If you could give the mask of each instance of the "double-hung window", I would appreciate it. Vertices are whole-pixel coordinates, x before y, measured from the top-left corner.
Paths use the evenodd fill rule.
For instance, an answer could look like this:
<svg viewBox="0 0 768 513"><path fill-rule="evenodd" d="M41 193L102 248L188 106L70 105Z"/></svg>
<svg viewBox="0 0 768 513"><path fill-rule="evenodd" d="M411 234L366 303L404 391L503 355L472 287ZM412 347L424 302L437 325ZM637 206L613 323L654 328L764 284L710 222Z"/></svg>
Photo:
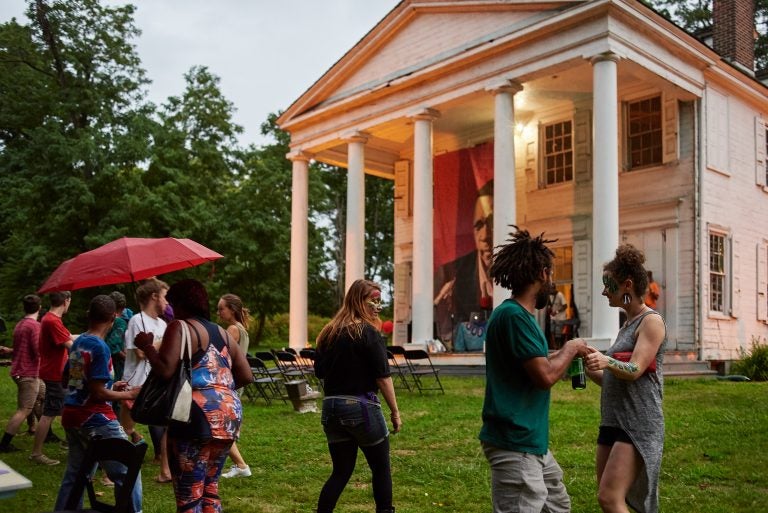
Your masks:
<svg viewBox="0 0 768 513"><path fill-rule="evenodd" d="M627 149L629 170L638 169L662 164L663 158L662 99L660 95L627 103Z"/></svg>
<svg viewBox="0 0 768 513"><path fill-rule="evenodd" d="M709 308L711 312L716 312L724 314L730 314L729 265L729 247L727 234L713 231L709 232L709 267L710 281Z"/></svg>
<svg viewBox="0 0 768 513"><path fill-rule="evenodd" d="M567 120L545 125L543 129L543 173L545 186L569 182L573 180L574 170L573 131L573 124L571 120Z"/></svg>

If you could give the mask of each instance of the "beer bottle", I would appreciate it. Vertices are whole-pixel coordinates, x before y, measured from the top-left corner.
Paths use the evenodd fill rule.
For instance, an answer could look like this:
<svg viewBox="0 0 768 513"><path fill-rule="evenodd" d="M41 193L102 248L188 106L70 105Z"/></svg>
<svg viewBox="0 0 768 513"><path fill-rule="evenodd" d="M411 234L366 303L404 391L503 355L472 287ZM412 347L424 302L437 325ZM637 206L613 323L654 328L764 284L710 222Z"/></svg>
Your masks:
<svg viewBox="0 0 768 513"><path fill-rule="evenodd" d="M577 390L582 390L586 388L586 374L585 374L583 358L579 357L573 359L569 367L568 372L571 378L572 385L572 389Z"/></svg>

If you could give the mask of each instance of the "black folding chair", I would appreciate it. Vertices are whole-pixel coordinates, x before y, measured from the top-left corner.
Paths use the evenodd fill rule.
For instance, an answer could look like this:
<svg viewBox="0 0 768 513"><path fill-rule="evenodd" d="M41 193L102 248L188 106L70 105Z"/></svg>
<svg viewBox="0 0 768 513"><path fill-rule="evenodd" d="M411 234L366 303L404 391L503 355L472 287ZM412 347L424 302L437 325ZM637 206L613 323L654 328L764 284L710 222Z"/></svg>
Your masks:
<svg viewBox="0 0 768 513"><path fill-rule="evenodd" d="M254 377L254 381L246 387L246 393L252 400L256 400L256 394L265 400L267 405L271 405L272 399L277 398L281 399L286 404L285 395L281 393L282 378L276 375L270 374L269 370L264 361L257 357L249 357L247 358ZM252 389L249 394L249 388Z"/></svg>
<svg viewBox="0 0 768 513"><path fill-rule="evenodd" d="M299 363L297 355L287 351L275 351L274 355L286 381L299 380L304 380L308 382L312 381L313 374L309 374Z"/></svg>
<svg viewBox="0 0 768 513"><path fill-rule="evenodd" d="M314 366L314 362L316 354L316 350L311 348L306 348L299 351L299 355L298 356L300 364L308 376L312 377L312 383L317 385L321 391L324 391L323 382L315 375Z"/></svg>
<svg viewBox="0 0 768 513"><path fill-rule="evenodd" d="M408 382L407 375L409 371L406 363L401 364L398 362L394 354L388 349L387 352L390 368L390 372L393 377L393 384L395 388L404 388L410 392L411 388Z"/></svg>
<svg viewBox="0 0 768 513"><path fill-rule="evenodd" d="M276 357L272 352L268 351L260 351L255 353L255 357L261 359L265 364L267 368L267 372L271 375L278 377L282 377L283 376L281 368L279 363Z"/></svg>
<svg viewBox="0 0 768 513"><path fill-rule="evenodd" d="M142 441L136 444L121 438L110 438L91 441L82 464L82 469L75 481L64 510L55 513L67 513L73 511L96 513L135 513L131 497L148 446ZM100 501L97 496L93 486L93 471L97 462L114 461L121 463L127 467L127 472L122 484L115 492L115 504L113 505ZM78 509L85 490L87 493L91 509Z"/></svg>
<svg viewBox="0 0 768 513"><path fill-rule="evenodd" d="M439 369L436 369L432 363L428 353L425 350L415 349L413 350L405 350L405 358L414 382L420 393L426 390L440 390L444 395L444 390L439 378Z"/></svg>

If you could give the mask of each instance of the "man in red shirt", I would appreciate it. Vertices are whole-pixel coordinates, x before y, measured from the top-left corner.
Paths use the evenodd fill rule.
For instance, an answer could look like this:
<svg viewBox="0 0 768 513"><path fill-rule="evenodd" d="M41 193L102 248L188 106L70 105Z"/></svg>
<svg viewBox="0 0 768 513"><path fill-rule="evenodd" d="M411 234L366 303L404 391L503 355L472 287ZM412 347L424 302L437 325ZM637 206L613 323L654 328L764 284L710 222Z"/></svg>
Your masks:
<svg viewBox="0 0 768 513"><path fill-rule="evenodd" d="M60 461L49 458L42 453L43 445L54 418L61 415L63 409L64 391L62 384L63 370L68 357L68 350L72 345L74 338L63 324L62 319L63 315L67 313L71 300L71 294L67 291L50 293L50 299L51 307L41 320L39 341L40 357L40 364L39 377L45 383L46 389L42 416L35 434L34 445L29 459L39 464L50 465L56 465Z"/></svg>
<svg viewBox="0 0 768 513"><path fill-rule="evenodd" d="M37 319L40 309L41 301L38 295L30 294L23 298L22 303L25 315L17 324L13 333L13 358L10 370L10 375L16 384L18 389L17 399L18 408L7 424L4 435L0 441L0 453L7 452L13 452L18 450L11 442L25 418L29 418L38 400L44 393L45 388L38 376L40 361L38 345L40 325Z"/></svg>

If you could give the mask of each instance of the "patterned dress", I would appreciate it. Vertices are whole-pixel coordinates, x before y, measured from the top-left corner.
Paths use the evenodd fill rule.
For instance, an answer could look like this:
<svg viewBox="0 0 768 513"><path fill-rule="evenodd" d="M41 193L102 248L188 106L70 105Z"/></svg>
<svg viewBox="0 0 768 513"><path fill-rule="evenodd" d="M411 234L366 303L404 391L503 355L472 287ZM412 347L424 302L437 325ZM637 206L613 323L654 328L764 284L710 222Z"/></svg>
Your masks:
<svg viewBox="0 0 768 513"><path fill-rule="evenodd" d="M242 417L242 406L235 388L234 380L231 370L232 361L229 351L229 338L226 342L221 336L218 325L204 319L195 319L203 325L208 333L209 343L205 350L200 350L192 356L191 378L193 401L190 423L170 422L168 432L169 463L174 480L177 508L178 512L222 512L218 489L218 480L232 443L238 438ZM200 340L200 336L195 324L189 323L190 327Z"/></svg>
<svg viewBox="0 0 768 513"><path fill-rule="evenodd" d="M601 398L601 426L619 428L626 432L643 460L643 467L637 479L631 487L626 500L631 507L640 513L657 513L659 508L658 485L664 442L664 419L662 407L663 387L663 359L666 343L666 335L656 355L656 371L646 373L633 382L616 378L611 371L603 371ZM606 353L609 357L618 352L631 352L635 349L637 328L647 315L660 315L652 310L639 316L621 328L614 343Z"/></svg>

